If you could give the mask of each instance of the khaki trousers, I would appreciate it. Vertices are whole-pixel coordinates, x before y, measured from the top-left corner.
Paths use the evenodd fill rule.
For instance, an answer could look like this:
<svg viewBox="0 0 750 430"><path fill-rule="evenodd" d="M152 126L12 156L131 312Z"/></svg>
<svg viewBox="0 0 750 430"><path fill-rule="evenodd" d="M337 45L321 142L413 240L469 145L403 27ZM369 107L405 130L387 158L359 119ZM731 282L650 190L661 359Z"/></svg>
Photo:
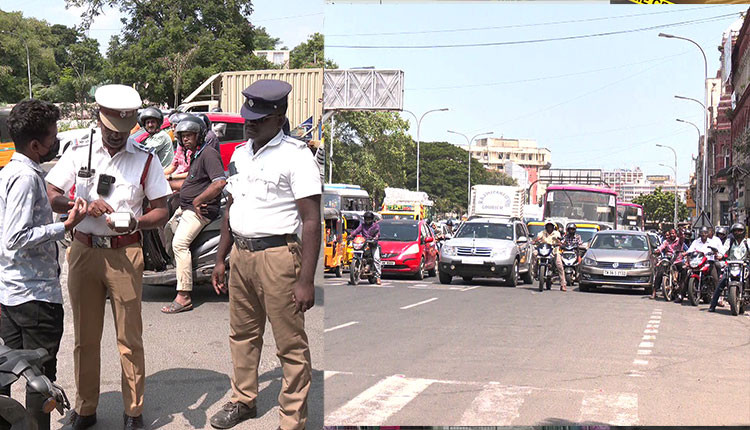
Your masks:
<svg viewBox="0 0 750 430"><path fill-rule="evenodd" d="M143 256L141 245L137 243L118 249L106 249L90 248L75 239L70 249L68 286L74 322L75 341L74 354L75 379L77 391L75 410L81 415L91 415L96 412L100 391L100 348L104 320L106 297L109 292L121 362L122 394L125 414L136 417L142 413L144 397L145 363L142 336L141 301L142 290Z"/></svg>
<svg viewBox="0 0 750 430"><path fill-rule="evenodd" d="M299 276L301 264L300 246L294 242L287 245L254 252L239 249L234 245L230 256L229 295L230 321L230 347L234 370L232 385L233 390L232 401L254 406L258 393L258 369L260 361L266 317L270 321L283 373L282 386L278 399L280 407L280 429L285 430L304 430L307 417L307 398L311 382L311 361L307 335L304 329L304 313L295 313L292 286Z"/></svg>
<svg viewBox="0 0 750 430"><path fill-rule="evenodd" d="M190 248L193 241L201 231L210 221L191 210L183 210L180 207L169 221L165 229L165 233L167 240L167 244L171 244L171 248L175 259L175 266L177 281L177 291L192 291L193 287L193 277L192 256Z"/></svg>

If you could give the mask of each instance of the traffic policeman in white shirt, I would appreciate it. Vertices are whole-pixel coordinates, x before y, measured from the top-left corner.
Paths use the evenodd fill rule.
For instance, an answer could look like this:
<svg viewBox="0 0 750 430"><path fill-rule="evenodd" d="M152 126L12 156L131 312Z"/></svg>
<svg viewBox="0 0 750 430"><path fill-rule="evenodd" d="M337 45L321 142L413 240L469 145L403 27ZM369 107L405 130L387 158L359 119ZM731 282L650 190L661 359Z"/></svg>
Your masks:
<svg viewBox="0 0 750 430"><path fill-rule="evenodd" d="M75 195L88 201L88 215L77 227L68 257L69 269L68 287L74 320L75 340L74 357L77 394L75 410L69 422L74 429L85 429L95 424L100 385L100 345L104 319L106 296L110 296L121 360L124 429L139 429L144 427L142 415L144 397L145 363L142 336L141 304L143 261L140 230L157 228L164 225L168 217L166 199L171 193L158 157L140 148L128 136L137 120L137 110L142 104L139 94L133 88L123 85L104 85L96 91L95 98L99 108L98 126L87 139L67 151L46 177L48 195L54 211L65 212L69 206L68 191L75 185ZM143 215L143 197L150 199L151 211Z"/></svg>
<svg viewBox="0 0 750 430"><path fill-rule="evenodd" d="M258 393L258 374L266 317L271 324L283 373L280 397L280 430L304 430L307 417L307 398L311 382L311 362L307 336L304 329L304 312L314 306L314 277L321 241L320 207L322 184L318 167L311 152L304 143L285 135L282 130L291 85L275 80L259 80L242 92L247 99L241 110L245 123L246 143L236 148L229 166L230 177L225 189L229 195L212 282L217 293L227 291L224 259L231 249L228 285L230 316L230 348L234 370L231 401L211 418L211 425L216 428L230 428L245 420L256 416L256 400Z"/></svg>

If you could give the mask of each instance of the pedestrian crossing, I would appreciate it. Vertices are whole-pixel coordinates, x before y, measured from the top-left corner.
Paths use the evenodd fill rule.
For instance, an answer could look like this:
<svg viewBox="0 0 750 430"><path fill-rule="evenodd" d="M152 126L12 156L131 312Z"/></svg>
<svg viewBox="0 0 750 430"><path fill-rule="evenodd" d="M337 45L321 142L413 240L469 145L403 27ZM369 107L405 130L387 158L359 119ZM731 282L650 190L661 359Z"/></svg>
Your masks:
<svg viewBox="0 0 750 430"><path fill-rule="evenodd" d="M534 425L544 422L552 417L578 423L626 426L638 425L638 394L630 392L608 392L597 389L586 390L582 389L521 386L490 382L450 381L392 375L383 377L357 375L347 372L326 372L326 408L325 425L412 425L420 423L408 421L428 417L441 420L440 424L463 426L488 426ZM357 386L355 395L345 396L336 390L346 391ZM361 385L363 378L369 380L365 386ZM564 409L566 416L559 416Z"/></svg>

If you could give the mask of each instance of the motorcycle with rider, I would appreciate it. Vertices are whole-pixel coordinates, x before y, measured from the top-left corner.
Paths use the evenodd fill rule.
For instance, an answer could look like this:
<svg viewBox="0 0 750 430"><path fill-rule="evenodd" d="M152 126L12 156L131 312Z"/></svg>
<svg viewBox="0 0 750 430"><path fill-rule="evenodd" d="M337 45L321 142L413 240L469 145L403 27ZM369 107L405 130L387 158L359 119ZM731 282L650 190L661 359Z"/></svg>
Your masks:
<svg viewBox="0 0 750 430"><path fill-rule="evenodd" d="M353 251L354 249L352 260L350 264L350 285L357 285L361 278L368 278L369 282L373 284L381 285L381 272L382 268L378 241L380 236L380 228L379 224L375 222L375 214L371 211L366 211L363 216L363 222L347 237L347 242L352 242Z"/></svg>
<svg viewBox="0 0 750 430"><path fill-rule="evenodd" d="M738 315L744 313L746 307L750 305L750 292L748 288L748 280L750 276L750 270L748 262L750 258L750 239L746 238L746 229L743 223L735 223L731 228L731 234L724 244L724 250L726 254L725 263L722 278L713 294L708 311L713 313L724 291L729 304L732 315Z"/></svg>

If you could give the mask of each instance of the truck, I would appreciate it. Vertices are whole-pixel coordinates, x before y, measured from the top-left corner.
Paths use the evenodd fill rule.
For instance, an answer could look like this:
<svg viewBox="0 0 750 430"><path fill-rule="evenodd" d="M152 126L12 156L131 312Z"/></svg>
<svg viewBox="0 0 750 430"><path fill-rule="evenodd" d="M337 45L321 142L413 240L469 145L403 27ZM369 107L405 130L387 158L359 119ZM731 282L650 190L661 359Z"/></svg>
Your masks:
<svg viewBox="0 0 750 430"><path fill-rule="evenodd" d="M222 112L239 113L241 108L245 101L242 91L256 81L266 79L274 79L288 82L292 87L289 99L287 114L292 129L304 124L311 130L316 130L322 121L323 113L323 68L313 69L282 69L220 72L210 77L194 91L184 99L177 109L184 112L208 112L218 107Z"/></svg>
<svg viewBox="0 0 750 430"><path fill-rule="evenodd" d="M429 198L428 194L424 192L418 192L405 189L387 187L385 190L385 195L381 210L381 215L383 219L409 219L418 220L430 218L432 214L432 209L433 203Z"/></svg>
<svg viewBox="0 0 750 430"><path fill-rule="evenodd" d="M468 212L468 219L479 217L491 217L493 216L522 219L525 200L526 189L524 187L510 186L484 185L474 185L471 189L471 195L470 204Z"/></svg>

